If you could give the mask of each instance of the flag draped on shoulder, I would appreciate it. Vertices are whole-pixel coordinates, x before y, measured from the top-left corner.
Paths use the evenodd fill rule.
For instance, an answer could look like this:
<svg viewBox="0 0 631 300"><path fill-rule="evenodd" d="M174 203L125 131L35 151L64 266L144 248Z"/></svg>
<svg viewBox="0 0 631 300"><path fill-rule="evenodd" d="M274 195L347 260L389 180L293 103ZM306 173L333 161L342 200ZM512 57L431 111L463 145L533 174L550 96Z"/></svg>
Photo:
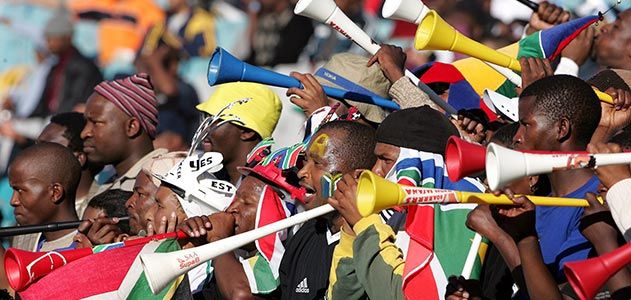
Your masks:
<svg viewBox="0 0 631 300"><path fill-rule="evenodd" d="M406 224L406 231L410 238L406 249L401 249L405 252L405 265L403 273L403 291L407 299L441 299L445 293L448 275L461 274L475 234L465 226L466 216L476 205L469 204L433 205L429 204L409 206ZM406 185L430 188L439 188L466 191L479 191L483 189L482 185L473 179L466 178L457 182L450 181L441 155L404 148L401 148L398 160L390 172L386 177L391 181ZM478 255L470 278L478 278L483 257Z"/></svg>
<svg viewBox="0 0 631 300"><path fill-rule="evenodd" d="M178 278L157 295L152 294L142 268L139 255L145 253L172 252L180 249L178 242L174 238L160 241L152 241L145 244L123 247L121 243L104 246L98 246L93 249L96 253L74 261L52 272L31 285L25 291L18 293L23 300L35 299L160 299L171 299L184 276Z"/></svg>

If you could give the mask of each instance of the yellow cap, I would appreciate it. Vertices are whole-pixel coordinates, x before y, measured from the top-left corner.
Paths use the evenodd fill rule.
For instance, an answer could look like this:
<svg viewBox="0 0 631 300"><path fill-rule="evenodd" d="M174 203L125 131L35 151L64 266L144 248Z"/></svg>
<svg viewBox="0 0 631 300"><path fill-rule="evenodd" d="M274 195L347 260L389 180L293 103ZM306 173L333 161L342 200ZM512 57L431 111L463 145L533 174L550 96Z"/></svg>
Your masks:
<svg viewBox="0 0 631 300"><path fill-rule="evenodd" d="M221 117L225 120L240 120L239 125L257 132L263 138L270 137L275 128L280 116L282 108L282 104L278 96L267 86L255 83L245 82L233 82L219 85L207 101L197 105L197 109L213 116L230 103L237 100L248 98L250 99L247 103L235 105L222 113L235 116Z"/></svg>

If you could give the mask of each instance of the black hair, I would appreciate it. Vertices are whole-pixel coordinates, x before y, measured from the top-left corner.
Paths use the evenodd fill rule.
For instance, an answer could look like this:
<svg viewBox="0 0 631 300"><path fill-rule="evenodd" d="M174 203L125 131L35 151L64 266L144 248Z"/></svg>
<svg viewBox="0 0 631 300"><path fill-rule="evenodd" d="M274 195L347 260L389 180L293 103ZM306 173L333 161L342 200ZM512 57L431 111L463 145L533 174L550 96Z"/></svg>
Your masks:
<svg viewBox="0 0 631 300"><path fill-rule="evenodd" d="M90 207L104 210L104 211L108 218L117 217L127 216L127 213L125 203L133 194L133 192L121 190L122 189L112 189L101 193L93 197L90 201L88 205ZM122 232L129 234L129 223L126 221L122 221L118 223L118 225Z"/></svg>
<svg viewBox="0 0 631 300"><path fill-rule="evenodd" d="M356 169L371 169L377 160L374 154L374 149L376 144L375 131L372 127L357 122L351 121L336 120L324 124L319 128L317 132L328 131L341 131L344 135L342 139L344 146L338 145L337 150L336 157L342 161L347 170L339 170L345 172L349 172ZM314 137L319 134L315 133Z"/></svg>
<svg viewBox="0 0 631 300"><path fill-rule="evenodd" d="M513 138L517 132L519 128L519 123L511 123L503 126L496 130L492 136L491 141L502 145L509 148L513 148Z"/></svg>
<svg viewBox="0 0 631 300"><path fill-rule="evenodd" d="M70 200L74 204L77 189L81 175L81 166L71 150L57 143L43 142L29 147L22 151L13 161L11 166L19 163L26 166L27 170L36 174L37 178L52 183L58 183L62 185L66 196L66 200Z"/></svg>
<svg viewBox="0 0 631 300"><path fill-rule="evenodd" d="M69 140L68 147L72 152L79 152L83 151L83 141L80 135L86 124L85 118L83 114L76 112L68 112L64 113L61 113L53 116L49 122L65 127L66 129L63 134L63 137Z"/></svg>
<svg viewBox="0 0 631 300"><path fill-rule="evenodd" d="M531 84L524 89L520 96L520 101L527 97L533 97L534 101L533 112L543 115L551 123L557 122L566 117L570 121L571 133L577 143L581 145L586 146L589 142L600 121L601 112L601 108L599 100L592 88L585 82L577 77L566 75L555 75L540 79Z"/></svg>

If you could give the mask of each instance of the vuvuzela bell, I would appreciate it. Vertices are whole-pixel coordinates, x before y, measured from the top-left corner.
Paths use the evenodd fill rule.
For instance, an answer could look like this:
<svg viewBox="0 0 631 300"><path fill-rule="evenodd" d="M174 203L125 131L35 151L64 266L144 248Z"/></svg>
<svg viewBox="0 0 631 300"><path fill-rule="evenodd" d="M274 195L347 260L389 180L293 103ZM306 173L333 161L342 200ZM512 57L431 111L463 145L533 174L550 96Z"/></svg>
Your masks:
<svg viewBox="0 0 631 300"><path fill-rule="evenodd" d="M496 196L492 194L483 193L465 192L441 189L416 187L412 187L396 184L378 176L370 171L363 171L360 176L357 189L357 205L360 214L365 217L387 208L402 205L435 204L464 203L480 203L502 205L512 205L514 204L506 195ZM527 196L535 205L544 206L561 206L584 207L588 206L588 202L583 199L549 197Z"/></svg>

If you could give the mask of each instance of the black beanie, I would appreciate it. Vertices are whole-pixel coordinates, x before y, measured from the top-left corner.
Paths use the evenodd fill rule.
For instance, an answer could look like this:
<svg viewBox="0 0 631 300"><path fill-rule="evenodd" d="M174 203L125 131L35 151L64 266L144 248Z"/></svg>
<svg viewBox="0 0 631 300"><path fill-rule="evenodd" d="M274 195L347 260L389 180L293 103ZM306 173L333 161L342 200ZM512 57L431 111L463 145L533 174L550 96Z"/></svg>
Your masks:
<svg viewBox="0 0 631 300"><path fill-rule="evenodd" d="M394 146L415 149L420 151L434 153L444 155L445 150L448 138L453 135L460 136L456 128L445 115L434 109L426 105L423 106L405 109L393 112L381 123L377 130L376 135L377 142L389 144Z"/></svg>

